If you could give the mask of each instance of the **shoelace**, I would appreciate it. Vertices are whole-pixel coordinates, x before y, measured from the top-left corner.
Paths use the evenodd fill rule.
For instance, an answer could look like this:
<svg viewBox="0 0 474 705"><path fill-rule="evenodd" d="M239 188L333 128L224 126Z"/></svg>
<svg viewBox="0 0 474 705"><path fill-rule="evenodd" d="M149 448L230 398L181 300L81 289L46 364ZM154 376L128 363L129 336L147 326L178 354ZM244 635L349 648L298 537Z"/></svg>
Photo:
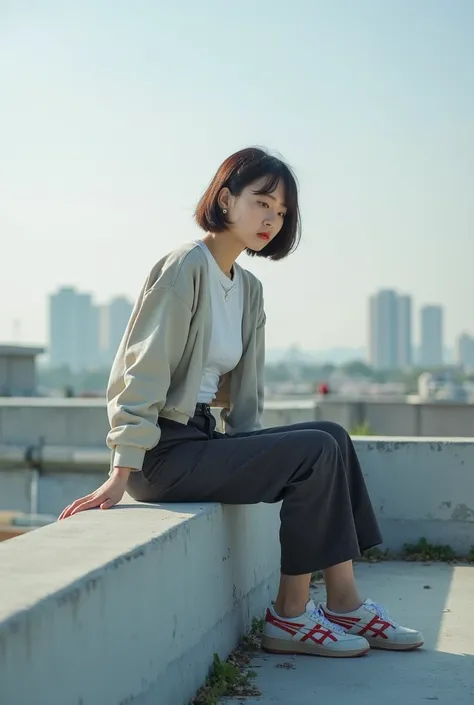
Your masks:
<svg viewBox="0 0 474 705"><path fill-rule="evenodd" d="M324 627L336 633L345 634L345 630L341 627L331 622L324 614L322 610L318 607L310 613L313 618L317 621Z"/></svg>
<svg viewBox="0 0 474 705"><path fill-rule="evenodd" d="M381 604L371 601L370 600L368 607L373 609L376 612L377 616L386 621L396 628L399 625L393 621L390 617L386 609Z"/></svg>

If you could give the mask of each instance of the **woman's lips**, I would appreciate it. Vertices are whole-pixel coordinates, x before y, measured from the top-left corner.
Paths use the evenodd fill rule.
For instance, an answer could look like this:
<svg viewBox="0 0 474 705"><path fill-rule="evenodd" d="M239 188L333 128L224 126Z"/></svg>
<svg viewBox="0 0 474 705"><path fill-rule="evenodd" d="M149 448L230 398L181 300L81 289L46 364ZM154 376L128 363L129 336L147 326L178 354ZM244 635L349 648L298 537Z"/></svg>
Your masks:
<svg viewBox="0 0 474 705"><path fill-rule="evenodd" d="M258 237L267 241L270 239L270 234L268 233L258 233Z"/></svg>

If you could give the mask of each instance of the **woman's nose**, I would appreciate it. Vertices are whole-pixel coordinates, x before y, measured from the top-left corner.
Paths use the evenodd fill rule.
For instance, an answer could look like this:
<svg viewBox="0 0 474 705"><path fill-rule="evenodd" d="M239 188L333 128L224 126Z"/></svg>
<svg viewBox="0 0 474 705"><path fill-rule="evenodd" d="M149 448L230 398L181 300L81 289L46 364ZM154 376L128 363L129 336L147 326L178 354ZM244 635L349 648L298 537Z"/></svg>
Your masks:
<svg viewBox="0 0 474 705"><path fill-rule="evenodd" d="M275 215L271 213L267 213L264 220L264 224L267 225L271 226L273 223L275 219Z"/></svg>

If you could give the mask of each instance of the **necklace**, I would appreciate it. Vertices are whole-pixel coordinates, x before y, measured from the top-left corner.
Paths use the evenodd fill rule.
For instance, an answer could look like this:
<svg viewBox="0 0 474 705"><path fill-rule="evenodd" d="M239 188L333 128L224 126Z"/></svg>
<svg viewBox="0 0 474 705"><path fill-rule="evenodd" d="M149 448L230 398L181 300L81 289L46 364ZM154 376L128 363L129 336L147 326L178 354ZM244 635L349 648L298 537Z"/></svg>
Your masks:
<svg viewBox="0 0 474 705"><path fill-rule="evenodd" d="M235 284L235 283L231 286L228 288L225 287L219 279L219 284L220 284L225 293L225 301L228 301L230 297L230 293L233 288L234 288Z"/></svg>

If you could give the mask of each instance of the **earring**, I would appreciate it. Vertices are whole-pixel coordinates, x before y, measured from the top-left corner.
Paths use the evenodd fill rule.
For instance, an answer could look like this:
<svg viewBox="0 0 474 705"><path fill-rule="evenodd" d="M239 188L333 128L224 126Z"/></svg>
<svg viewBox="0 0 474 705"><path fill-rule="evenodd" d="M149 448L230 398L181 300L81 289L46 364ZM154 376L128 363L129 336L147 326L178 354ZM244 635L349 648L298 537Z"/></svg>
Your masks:
<svg viewBox="0 0 474 705"><path fill-rule="evenodd" d="M222 212L224 215L227 214L227 210L228 209L224 208L223 207Z"/></svg>

